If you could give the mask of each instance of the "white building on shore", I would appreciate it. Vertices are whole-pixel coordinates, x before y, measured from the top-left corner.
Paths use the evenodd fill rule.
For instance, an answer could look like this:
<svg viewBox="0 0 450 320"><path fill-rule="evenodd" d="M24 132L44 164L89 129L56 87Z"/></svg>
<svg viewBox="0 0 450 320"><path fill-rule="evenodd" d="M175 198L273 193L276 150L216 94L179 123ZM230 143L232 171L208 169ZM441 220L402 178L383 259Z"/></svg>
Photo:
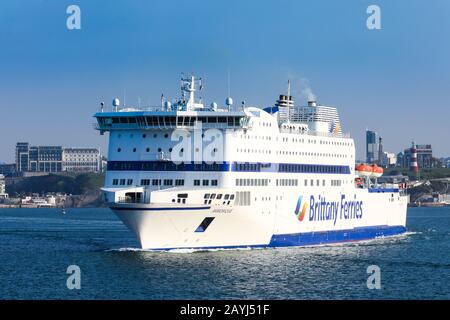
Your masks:
<svg viewBox="0 0 450 320"><path fill-rule="evenodd" d="M93 148L64 148L62 156L62 171L71 172L101 172L101 157L99 149Z"/></svg>
<svg viewBox="0 0 450 320"><path fill-rule="evenodd" d="M8 194L6 193L5 186L5 178L3 174L0 174L0 199L8 198Z"/></svg>

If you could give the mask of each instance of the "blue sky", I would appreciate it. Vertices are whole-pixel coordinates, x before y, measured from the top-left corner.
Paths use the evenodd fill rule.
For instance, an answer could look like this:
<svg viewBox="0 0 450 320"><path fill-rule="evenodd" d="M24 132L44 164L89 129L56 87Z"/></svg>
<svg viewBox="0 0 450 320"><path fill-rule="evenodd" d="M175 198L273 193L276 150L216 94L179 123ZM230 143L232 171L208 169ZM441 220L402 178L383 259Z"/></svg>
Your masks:
<svg viewBox="0 0 450 320"><path fill-rule="evenodd" d="M450 0L301 1L297 0L257 1L228 0L154 1L98 1L2 0L0 4L0 162L13 162L15 142L26 141L38 145L91 146L106 150L107 137L99 135L92 127L93 115L98 109L100 101L105 101L109 108L112 98L126 96L126 104L137 104L139 97L143 103L158 104L161 93L171 97L178 97L180 72L193 73L205 77L204 96L207 102L216 101L222 103L227 95L227 70L230 70L231 94L236 102L245 100L247 104L264 107L272 105L278 95L286 90L287 78L291 79L295 98L299 103L307 100L303 93L307 81L320 103L338 107L344 131L351 133L357 144L357 156L363 159L365 128L375 129L383 136L385 151L398 152L409 146L412 139L419 143L432 143L436 156L450 156ZM71 3L81 7L81 30L67 30L66 25L66 9ZM371 4L380 5L382 30L366 29L367 7Z"/></svg>

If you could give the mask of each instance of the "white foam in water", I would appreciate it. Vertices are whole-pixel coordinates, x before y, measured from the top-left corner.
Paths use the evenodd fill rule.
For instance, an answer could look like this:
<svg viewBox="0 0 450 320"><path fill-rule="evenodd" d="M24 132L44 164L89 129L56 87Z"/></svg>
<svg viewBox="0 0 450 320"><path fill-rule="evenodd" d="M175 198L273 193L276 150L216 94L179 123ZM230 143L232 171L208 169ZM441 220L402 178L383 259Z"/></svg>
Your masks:
<svg viewBox="0 0 450 320"><path fill-rule="evenodd" d="M205 248L198 249L192 248L185 248L162 250L145 249L128 247L126 248L108 249L107 252L153 252L176 253L183 253L181 254L200 252L208 252L231 251L242 251L264 249L278 249L276 248L252 247L232 248L213 248L209 249ZM352 242L329 243L316 245L312 245L297 247L290 247L293 248L304 248L325 247L348 246L357 246L361 245L378 243L391 242L402 240L412 235L421 234L421 232L408 231L404 233L392 236L388 236L371 239Z"/></svg>
<svg viewBox="0 0 450 320"><path fill-rule="evenodd" d="M204 248L200 249L190 248L184 248L164 250L158 250L146 249L127 247L129 248L121 248L104 250L107 252L151 252L174 253L181 253L186 254L184 253L206 252L231 251L245 251L249 250L264 249L262 248L253 248L249 247L241 248L216 248L208 249Z"/></svg>

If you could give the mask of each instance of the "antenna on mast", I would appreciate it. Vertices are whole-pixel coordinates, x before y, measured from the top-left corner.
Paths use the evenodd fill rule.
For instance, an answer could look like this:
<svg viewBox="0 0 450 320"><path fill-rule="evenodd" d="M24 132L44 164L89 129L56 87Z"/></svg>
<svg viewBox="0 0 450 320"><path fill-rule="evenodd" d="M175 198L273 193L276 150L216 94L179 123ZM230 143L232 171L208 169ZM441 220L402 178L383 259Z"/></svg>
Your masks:
<svg viewBox="0 0 450 320"><path fill-rule="evenodd" d="M227 71L227 89L228 97L230 97L230 70L228 66Z"/></svg>
<svg viewBox="0 0 450 320"><path fill-rule="evenodd" d="M290 96L291 88L290 79L288 79L288 83L287 100L287 122L290 122L290 108L291 94Z"/></svg>

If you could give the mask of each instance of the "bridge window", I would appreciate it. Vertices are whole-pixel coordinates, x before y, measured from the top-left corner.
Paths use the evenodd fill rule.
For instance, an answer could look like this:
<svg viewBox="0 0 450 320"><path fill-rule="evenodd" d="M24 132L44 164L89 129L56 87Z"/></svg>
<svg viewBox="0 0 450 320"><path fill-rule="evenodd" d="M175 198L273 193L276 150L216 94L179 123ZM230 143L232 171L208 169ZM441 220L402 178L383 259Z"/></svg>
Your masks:
<svg viewBox="0 0 450 320"><path fill-rule="evenodd" d="M111 184L115 185L118 185L118 179L113 179L113 183Z"/></svg>

